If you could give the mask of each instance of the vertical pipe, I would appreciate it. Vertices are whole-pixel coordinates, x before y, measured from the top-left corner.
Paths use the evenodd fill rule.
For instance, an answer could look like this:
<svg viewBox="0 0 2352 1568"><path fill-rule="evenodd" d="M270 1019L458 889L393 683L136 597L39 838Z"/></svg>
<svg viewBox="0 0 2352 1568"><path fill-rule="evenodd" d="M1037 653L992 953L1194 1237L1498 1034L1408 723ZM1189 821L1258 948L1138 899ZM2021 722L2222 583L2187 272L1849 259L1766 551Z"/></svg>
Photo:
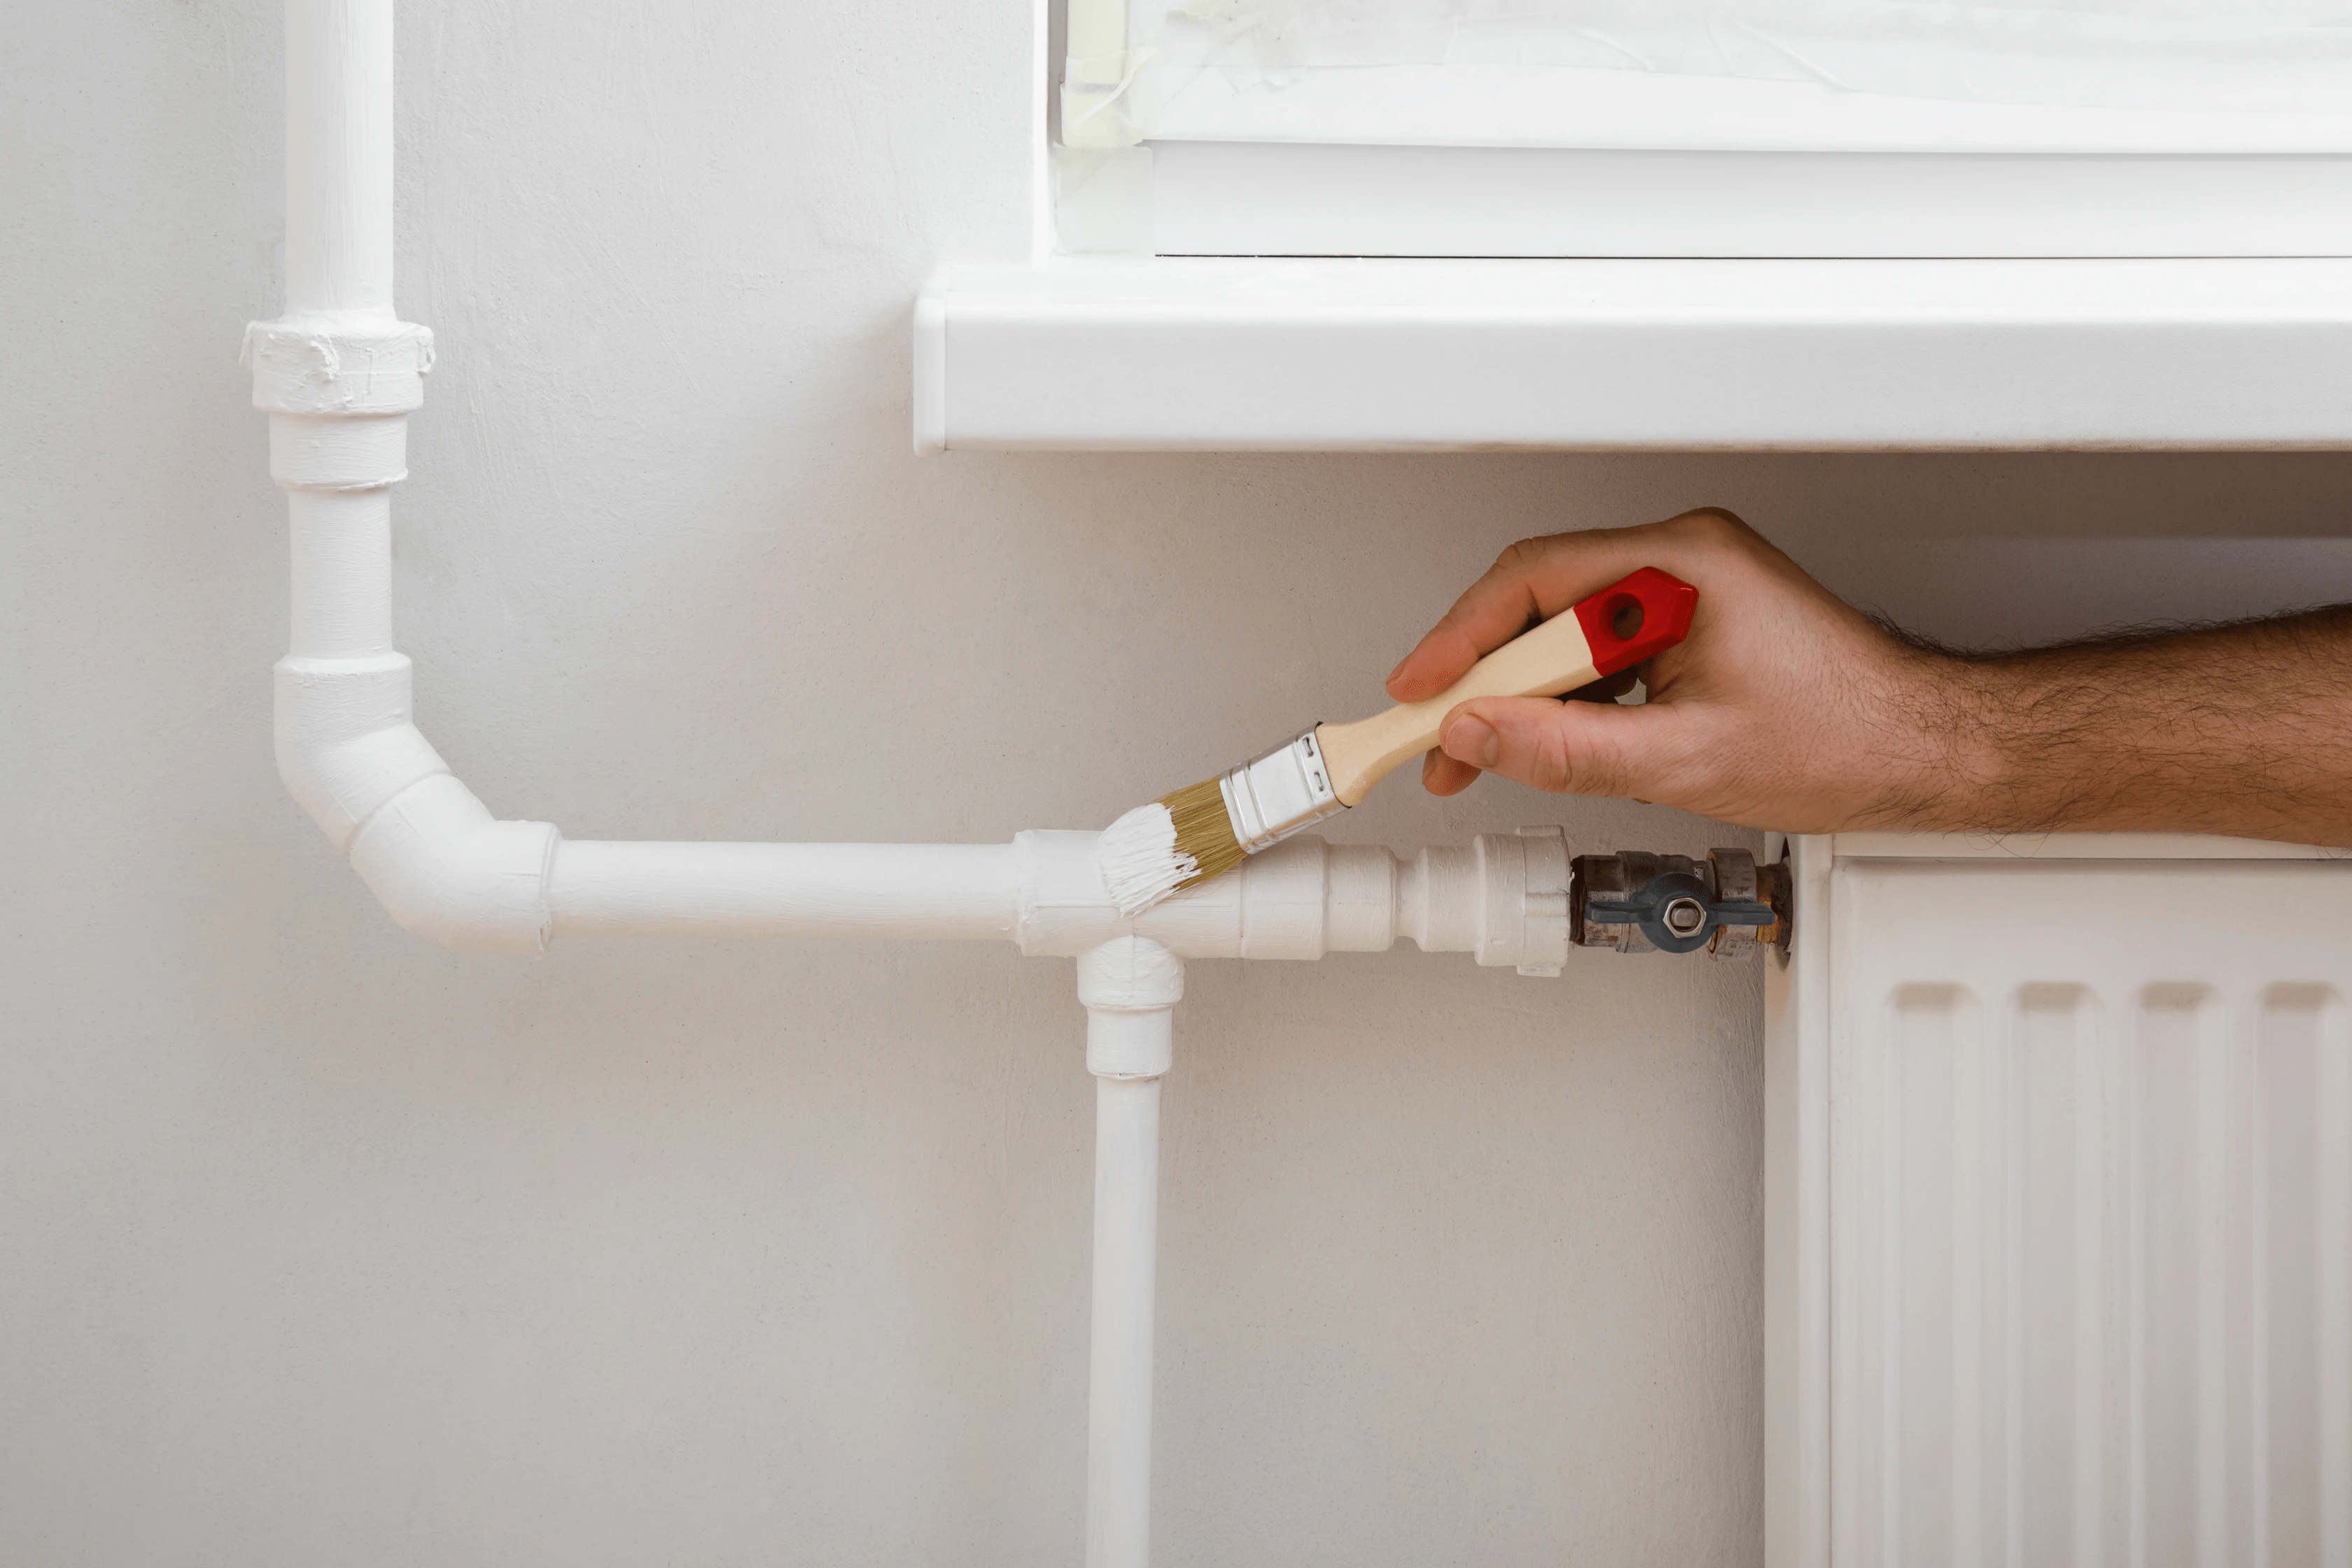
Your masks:
<svg viewBox="0 0 2352 1568"><path fill-rule="evenodd" d="M288 488L292 563L292 597L289 653L299 658L360 658L391 653L391 519L388 489L323 490Z"/></svg>
<svg viewBox="0 0 2352 1568"><path fill-rule="evenodd" d="M1155 941L1129 935L1098 945L1078 960L1079 996L1088 1010L1087 1066L1097 1080L1087 1497L1087 1568L1147 1568L1149 1556L1160 1080L1172 1064L1172 1006L1181 994L1181 963Z"/></svg>
<svg viewBox="0 0 2352 1568"><path fill-rule="evenodd" d="M378 658L392 652L389 486L405 476L405 408L415 406L418 330L402 327L393 313L393 0L286 0L286 313L301 370L286 385L282 367L266 378L271 386L271 471L289 496L293 592L289 654L312 660Z"/></svg>
<svg viewBox="0 0 2352 1568"><path fill-rule="evenodd" d="M1087 1568L1146 1568L1149 1549L1160 1079L1101 1077L1097 1082L1088 1461Z"/></svg>
<svg viewBox="0 0 2352 1568"><path fill-rule="evenodd" d="M286 121L287 316L324 314L391 320L393 301L393 0L288 0L286 10L287 117Z"/></svg>

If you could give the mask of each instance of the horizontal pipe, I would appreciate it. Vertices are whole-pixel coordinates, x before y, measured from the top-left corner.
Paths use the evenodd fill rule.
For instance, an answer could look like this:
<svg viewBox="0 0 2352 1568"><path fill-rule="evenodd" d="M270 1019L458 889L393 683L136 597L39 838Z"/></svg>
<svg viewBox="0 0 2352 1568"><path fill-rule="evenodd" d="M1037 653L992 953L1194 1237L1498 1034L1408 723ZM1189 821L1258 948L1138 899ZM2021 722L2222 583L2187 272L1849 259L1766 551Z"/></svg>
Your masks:
<svg viewBox="0 0 2352 1568"><path fill-rule="evenodd" d="M1012 938L1015 933L1021 878L1013 845L802 844L564 841L556 853L550 890L554 935L825 936L934 939Z"/></svg>
<svg viewBox="0 0 2352 1568"><path fill-rule="evenodd" d="M1565 856L1557 840L1488 835L1471 847L1425 849L1404 862L1379 846L1331 846L1309 836L1289 840L1129 920L1112 904L1094 859L1096 833L1032 830L1007 845L803 844L562 841L554 855L547 894L551 935L723 938L1012 939L1030 956L1076 956L1128 935L1150 938L1179 956L1314 960L1332 952L1381 952L1408 936L1425 952L1474 952L1479 963L1555 970L1566 954ZM1522 847L1548 847L1559 867L1548 873ZM410 765L407 752L387 752L385 766Z"/></svg>

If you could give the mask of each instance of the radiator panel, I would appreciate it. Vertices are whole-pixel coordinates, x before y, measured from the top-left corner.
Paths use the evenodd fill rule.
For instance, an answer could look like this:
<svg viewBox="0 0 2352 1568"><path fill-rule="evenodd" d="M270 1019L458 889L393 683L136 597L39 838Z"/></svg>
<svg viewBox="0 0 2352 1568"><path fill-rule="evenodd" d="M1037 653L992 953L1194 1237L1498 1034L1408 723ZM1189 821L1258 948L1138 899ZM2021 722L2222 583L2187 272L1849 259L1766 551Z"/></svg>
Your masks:
<svg viewBox="0 0 2352 1568"><path fill-rule="evenodd" d="M1831 1561L1856 1564L2352 1565L2352 866L2313 860L1962 860L1852 856L1836 858L1827 871L1825 984L1793 1007L1826 1013L1826 1360L1827 1402L1827 1542ZM1791 1547L1805 1532L1774 1531L1777 1563L1819 1558ZM1787 1408L1773 1408L1771 1441L1801 1441Z"/></svg>

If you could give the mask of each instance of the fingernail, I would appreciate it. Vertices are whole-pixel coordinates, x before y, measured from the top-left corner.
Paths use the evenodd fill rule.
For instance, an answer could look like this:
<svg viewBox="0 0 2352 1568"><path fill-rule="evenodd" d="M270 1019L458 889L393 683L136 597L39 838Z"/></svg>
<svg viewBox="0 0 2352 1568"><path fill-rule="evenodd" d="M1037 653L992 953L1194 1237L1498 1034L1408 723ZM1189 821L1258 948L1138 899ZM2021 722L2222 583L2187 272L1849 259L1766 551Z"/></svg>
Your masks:
<svg viewBox="0 0 2352 1568"><path fill-rule="evenodd" d="M1449 725L1442 741L1447 754L1482 768L1492 768L1499 760L1499 737L1492 726L1475 715L1463 715Z"/></svg>
<svg viewBox="0 0 2352 1568"><path fill-rule="evenodd" d="M1411 660L1411 653L1399 660L1397 664L1388 674L1383 684L1393 683Z"/></svg>

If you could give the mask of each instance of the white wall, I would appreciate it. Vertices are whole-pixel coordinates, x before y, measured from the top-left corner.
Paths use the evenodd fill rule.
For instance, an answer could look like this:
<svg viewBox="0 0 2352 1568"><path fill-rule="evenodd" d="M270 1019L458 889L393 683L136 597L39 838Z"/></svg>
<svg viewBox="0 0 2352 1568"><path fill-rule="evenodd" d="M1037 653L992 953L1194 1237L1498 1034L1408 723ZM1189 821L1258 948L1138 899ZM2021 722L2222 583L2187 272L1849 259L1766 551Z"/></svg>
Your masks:
<svg viewBox="0 0 2352 1568"><path fill-rule="evenodd" d="M451 956L395 931L274 779L267 672L284 638L283 516L235 350L242 322L278 309L279 33L273 3L21 6L0 58L0 673L5 1027L0 1073L0 1560L14 1563L1076 1563L1080 1546L1090 1099L1068 966L982 946L562 944L540 963ZM936 260L1019 258L1026 247L1027 5L410 4L402 22L402 307L442 344L397 500L399 621L427 732L492 807L591 837L1003 838L1024 826L1090 826L1316 718L1357 712L1419 628L1510 538L1717 502L1739 508L1841 588L1939 634L1997 638L2351 595L2352 461L2333 458L910 458L906 312ZM1759 1556L1759 1027L1754 973L1592 954L1550 983L1403 951L1302 965L1194 964L1168 1097L1158 1532L1165 1562L1751 1563ZM1400 783L1333 835L1404 845L1551 820L1585 848L1747 841L1675 813L1486 787L1443 806Z"/></svg>

